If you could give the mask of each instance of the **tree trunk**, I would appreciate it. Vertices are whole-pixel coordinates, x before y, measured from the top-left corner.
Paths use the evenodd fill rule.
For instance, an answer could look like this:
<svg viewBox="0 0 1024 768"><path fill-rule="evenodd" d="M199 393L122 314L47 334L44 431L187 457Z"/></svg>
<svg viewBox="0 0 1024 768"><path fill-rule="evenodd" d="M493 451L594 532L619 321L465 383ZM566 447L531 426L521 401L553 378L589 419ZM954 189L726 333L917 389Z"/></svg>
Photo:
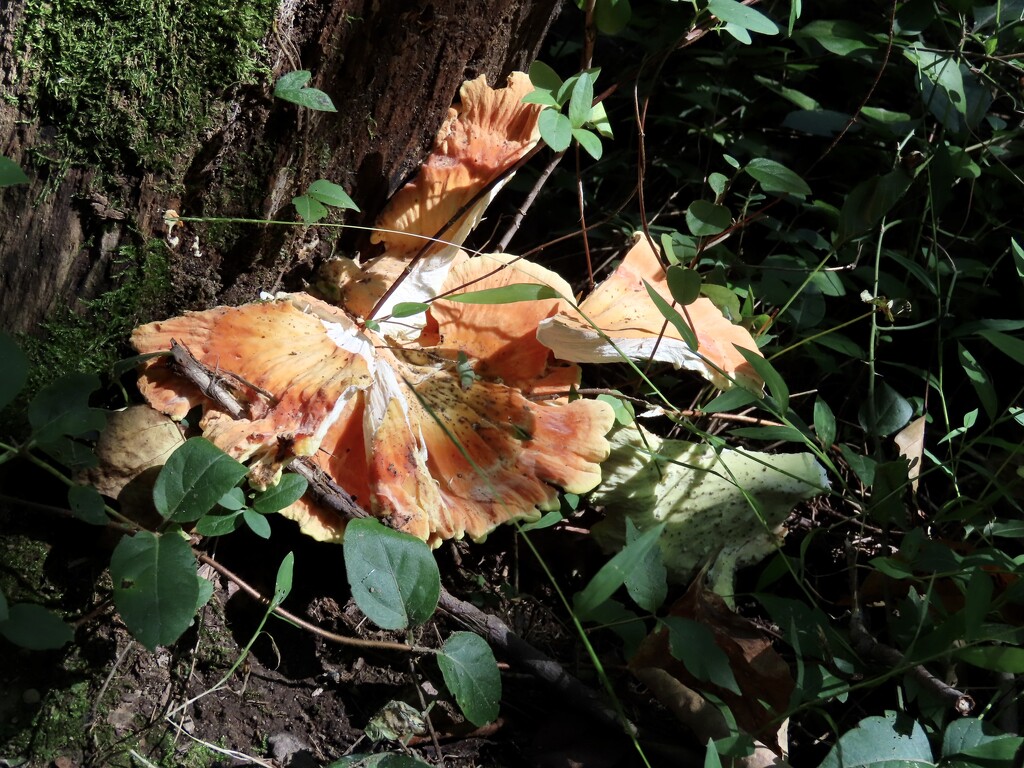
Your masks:
<svg viewBox="0 0 1024 768"><path fill-rule="evenodd" d="M109 12L78 0L55 0L48 4L8 0L0 9L0 153L22 165L32 183L0 190L0 328L29 332L53 310L103 293L129 268L138 269L140 248L155 247L169 263L168 291L139 309L138 322L165 311L252 300L261 291L299 283L320 259L335 251L351 254L366 244L365 237L329 228L221 223L181 226L166 238L164 215L169 208L184 216L297 219L290 199L321 177L344 186L363 211L343 218L347 224L371 224L383 204L422 160L462 81L484 73L492 84L532 62L559 4L554 0L441 0L417 5L398 0L281 0L275 10L270 0L262 17L238 0L203 0L186 4L160 0L111 0ZM282 74L298 69L312 70L311 85L331 96L338 113L317 112L273 98L273 85ZM234 47L248 67L202 58L211 49ZM78 42L81 59L65 58L64 50ZM245 27L261 23L259 35Z"/></svg>

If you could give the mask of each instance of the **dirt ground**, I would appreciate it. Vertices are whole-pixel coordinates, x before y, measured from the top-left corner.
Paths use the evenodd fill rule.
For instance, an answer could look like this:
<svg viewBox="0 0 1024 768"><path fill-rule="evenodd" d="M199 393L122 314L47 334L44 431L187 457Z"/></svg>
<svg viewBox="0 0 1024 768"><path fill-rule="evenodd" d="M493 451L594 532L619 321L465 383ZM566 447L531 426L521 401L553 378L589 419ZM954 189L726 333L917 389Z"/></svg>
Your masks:
<svg viewBox="0 0 1024 768"><path fill-rule="evenodd" d="M30 652L0 641L0 768L114 766L273 766L293 768L327 766L347 754L401 749L396 743L372 743L362 735L367 722L389 701L405 701L419 710L427 703L440 755L430 734L413 738L407 749L432 763L457 768L476 766L629 766L639 764L632 743L613 728L576 713L578 707L500 657L504 689L499 720L479 730L462 720L444 690L433 659L336 645L273 617L254 639L264 609L215 572L203 572L215 584L215 595L190 629L174 646L150 652L132 640L113 614L104 568L115 535L40 511L16 509L0 513L3 586L8 595L40 601L79 618L75 642L59 652ZM501 617L524 638L592 686L596 684L569 629L561 623L539 568L516 557L514 533L506 528L481 545L447 544L437 552L445 585L453 594ZM365 621L348 596L339 546L315 543L297 534L290 522L277 519L269 542L243 531L220 541L210 554L262 591L271 593L277 564L288 550L296 554L295 588L284 607L332 631L356 637L396 640L398 635L377 631ZM629 713L644 725L643 745L658 764L679 764L696 746L609 654L610 670ZM574 540L579 534L555 528L534 536L570 590L582 558L599 555ZM434 647L459 626L440 612L415 634L415 642ZM251 652L221 687L216 686L251 641Z"/></svg>

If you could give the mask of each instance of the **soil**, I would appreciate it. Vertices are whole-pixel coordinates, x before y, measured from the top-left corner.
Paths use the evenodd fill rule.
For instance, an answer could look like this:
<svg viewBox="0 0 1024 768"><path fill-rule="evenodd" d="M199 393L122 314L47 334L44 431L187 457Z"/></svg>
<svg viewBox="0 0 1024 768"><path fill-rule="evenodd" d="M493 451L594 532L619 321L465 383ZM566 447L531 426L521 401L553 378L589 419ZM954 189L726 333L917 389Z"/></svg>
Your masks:
<svg viewBox="0 0 1024 768"><path fill-rule="evenodd" d="M203 572L215 585L214 596L187 633L173 646L150 652L133 640L117 619L109 601L110 587L104 568L116 535L42 512L27 514L21 509L2 512L3 586L8 596L35 599L78 618L75 642L61 651L30 652L0 641L0 766L75 768L90 766L270 766L294 768L329 765L347 754L403 750L400 744L369 742L362 733L369 719L390 701L405 701L421 711L426 702L440 753L429 735L414 737L404 749L429 762L456 768L475 766L639 766L636 750L622 733L575 711L579 707L498 656L503 672L501 716L494 724L478 729L463 720L445 692L434 660L336 645L273 617L257 632L264 608L213 571ZM481 545L448 543L437 552L446 588L500 617L532 645L553 657L589 685L597 686L569 629L562 625L539 568L516 558L514 533L506 528ZM284 607L331 631L360 638L402 640L397 634L380 632L366 622L348 595L339 547L302 538L288 521L276 519L270 541L242 531L218 541L209 553L261 591L271 593L276 565L288 550L296 555L295 588ZM693 748L676 724L624 670L610 667L619 694L634 721L644 723L643 746L657 764L675 764ZM554 556L555 550L582 558L600 555L578 545L579 534L557 528L535 534L565 588L576 589L572 573L585 563ZM441 613L415 633L415 642L434 647L460 626Z"/></svg>

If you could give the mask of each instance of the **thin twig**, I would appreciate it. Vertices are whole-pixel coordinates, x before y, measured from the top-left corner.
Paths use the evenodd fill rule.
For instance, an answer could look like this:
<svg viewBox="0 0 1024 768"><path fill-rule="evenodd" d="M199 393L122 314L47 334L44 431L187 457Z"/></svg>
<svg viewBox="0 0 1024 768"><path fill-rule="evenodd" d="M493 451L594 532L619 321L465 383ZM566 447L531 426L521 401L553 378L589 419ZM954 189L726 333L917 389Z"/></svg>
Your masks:
<svg viewBox="0 0 1024 768"><path fill-rule="evenodd" d="M555 153L535 182L532 188L515 214L509 228L496 245L496 252L504 252L512 238L518 230L527 212L533 204L552 173L560 162L564 155L564 151Z"/></svg>

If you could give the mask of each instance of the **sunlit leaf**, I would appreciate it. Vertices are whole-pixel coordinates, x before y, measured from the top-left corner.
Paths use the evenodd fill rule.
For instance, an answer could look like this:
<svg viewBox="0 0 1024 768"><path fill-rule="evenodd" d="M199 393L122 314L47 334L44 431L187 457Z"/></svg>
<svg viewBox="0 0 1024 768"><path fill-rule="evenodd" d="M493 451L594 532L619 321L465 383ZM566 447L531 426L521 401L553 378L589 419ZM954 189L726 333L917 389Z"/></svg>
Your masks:
<svg viewBox="0 0 1024 768"><path fill-rule="evenodd" d="M698 350L699 343L695 331L679 311L671 305L645 280L644 284L650 298L664 318L674 326L686 344L693 350Z"/></svg>
<svg viewBox="0 0 1024 768"><path fill-rule="evenodd" d="M667 283L672 296L680 305L685 306L692 304L701 295L702 280L701 275L695 270L675 265L669 267L666 273Z"/></svg>
<svg viewBox="0 0 1024 768"><path fill-rule="evenodd" d="M740 27L760 34L773 35L778 34L779 28L774 22L763 13L757 9L733 0L708 0L708 11L722 21L734 24Z"/></svg>
<svg viewBox="0 0 1024 768"><path fill-rule="evenodd" d="M572 125L570 119L553 107L542 111L538 119L538 127L542 138L553 151L562 152L568 148L572 139Z"/></svg>
<svg viewBox="0 0 1024 768"><path fill-rule="evenodd" d="M319 179L311 184L307 190L307 194L323 204L344 209L350 209L358 212L359 208L341 186L327 180Z"/></svg>
<svg viewBox="0 0 1024 768"><path fill-rule="evenodd" d="M593 82L590 73L584 72L577 77L571 96L568 109L568 118L573 129L581 128L589 119L593 100Z"/></svg>
<svg viewBox="0 0 1024 768"><path fill-rule="evenodd" d="M574 596L574 610L581 619L586 619L596 607L612 596L615 591L624 584L629 575L648 557L656 545L664 528L664 524L658 524L644 531L633 541L629 543L600 568L583 590Z"/></svg>
<svg viewBox="0 0 1024 768"><path fill-rule="evenodd" d="M304 70L297 70L284 75L278 80L273 94L278 98L318 111L333 112L337 111L330 97L325 93L315 88L305 87L305 85L312 77L311 72Z"/></svg>
<svg viewBox="0 0 1024 768"><path fill-rule="evenodd" d="M309 195L305 194L292 198L292 202L295 206L300 217L305 222L311 224L321 220L328 215L328 211L326 207L317 200Z"/></svg>
<svg viewBox="0 0 1024 768"><path fill-rule="evenodd" d="M253 500L252 507L258 512L265 515L281 510L298 500L307 491L308 481L300 475L290 472L283 475L277 484L268 488L265 492L257 494Z"/></svg>
<svg viewBox="0 0 1024 768"><path fill-rule="evenodd" d="M641 560L636 567L626 576L625 585L628 593L637 605L653 614L664 602L667 595L667 572L662 560L661 548L653 547L650 551L649 556ZM626 522L626 538L627 546L635 541L642 535L637 529L633 521L627 517Z"/></svg>
<svg viewBox="0 0 1024 768"><path fill-rule="evenodd" d="M541 284L527 283L520 283L500 287L444 296L444 301L472 304L506 304L525 301L533 301L559 298L559 293L549 286Z"/></svg>
<svg viewBox="0 0 1024 768"><path fill-rule="evenodd" d="M919 723L910 719L908 715L889 712L884 715L865 718L854 728L843 734L818 768L912 768L916 766L931 768L935 763L927 736Z"/></svg>
<svg viewBox="0 0 1024 768"><path fill-rule="evenodd" d="M755 158L748 163L743 170L757 181L766 193L788 193L802 196L811 195L811 189L799 175L777 162L766 158Z"/></svg>
<svg viewBox="0 0 1024 768"><path fill-rule="evenodd" d="M627 26L631 16L631 8L629 0L597 0L594 9L594 22L601 34L612 35L617 34Z"/></svg>
<svg viewBox="0 0 1024 768"><path fill-rule="evenodd" d="M696 236L709 236L721 233L732 225L732 217L728 209L723 206L704 200L696 200L691 203L686 212L685 218L689 231Z"/></svg>
<svg viewBox="0 0 1024 768"><path fill-rule="evenodd" d="M581 128L574 128L572 132L573 136L584 150L595 160L600 160L603 152L603 146L599 137L594 133L589 130Z"/></svg>
<svg viewBox="0 0 1024 768"><path fill-rule="evenodd" d="M220 499L246 475L248 469L203 438L195 437L189 439L170 456L160 472L154 485L153 498L157 510L165 519L183 522L196 520L211 510Z"/></svg>

